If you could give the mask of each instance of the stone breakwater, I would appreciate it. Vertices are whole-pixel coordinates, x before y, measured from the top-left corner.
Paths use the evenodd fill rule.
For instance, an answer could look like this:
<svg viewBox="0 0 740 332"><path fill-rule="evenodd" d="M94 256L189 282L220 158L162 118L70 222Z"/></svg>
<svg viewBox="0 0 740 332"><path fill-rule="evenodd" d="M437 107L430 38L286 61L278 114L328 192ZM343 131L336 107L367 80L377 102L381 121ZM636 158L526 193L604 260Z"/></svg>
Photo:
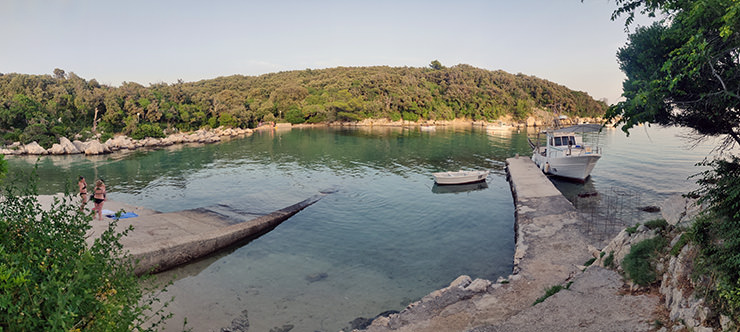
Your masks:
<svg viewBox="0 0 740 332"><path fill-rule="evenodd" d="M187 143L214 143L219 142L225 138L236 137L252 134L253 129L228 128L221 127L211 130L202 129L189 133L178 133L172 134L164 138L148 138L136 140L124 135L119 135L109 139L102 143L97 139L94 139L83 142L78 140L71 141L65 137L60 137L60 141L48 149L44 149L36 141L25 145L16 142L8 146L0 148L0 154L7 155L56 155L75 154L96 155L109 153L120 150L133 150L141 148L155 148Z"/></svg>

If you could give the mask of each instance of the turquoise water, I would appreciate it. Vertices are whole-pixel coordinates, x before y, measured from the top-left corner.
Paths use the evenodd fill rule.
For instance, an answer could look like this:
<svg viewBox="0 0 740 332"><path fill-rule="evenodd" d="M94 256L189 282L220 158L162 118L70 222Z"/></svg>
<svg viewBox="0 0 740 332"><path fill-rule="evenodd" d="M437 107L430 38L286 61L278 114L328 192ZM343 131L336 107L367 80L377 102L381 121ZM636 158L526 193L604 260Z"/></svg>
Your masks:
<svg viewBox="0 0 740 332"><path fill-rule="evenodd" d="M51 156L39 158L40 191L47 194L61 191L79 175L105 178L111 199L166 212L224 203L251 213L267 213L304 199L328 187L338 190L288 220L269 233L245 245L160 275L163 279L176 278L168 295L177 298L169 309L176 315L168 329L178 330L185 316L193 330L218 330L246 313L252 331L268 331L275 326L294 325L293 331L337 331L357 317L372 317L385 310L399 310L430 292L444 286L461 274L490 279L508 275L512 269L514 212L510 188L505 180L504 159L517 154L530 155L525 132L491 135L474 127L439 127L433 132L422 132L417 128L322 128L256 132L253 136L213 145L181 146L159 150L127 152L95 157L73 156ZM640 193L644 203L658 203L671 194L685 192L693 183L685 178L698 171L692 166L710 152L707 144L687 152L685 143L674 136L683 130L652 128L644 131L639 128L628 138L619 131L607 130L595 137L604 146L604 155L586 185L555 181L557 187L571 194L586 190L604 191L616 187ZM462 169L491 169L486 186L474 186L462 192L434 186L430 172ZM11 172L30 168L36 157L9 157Z"/></svg>

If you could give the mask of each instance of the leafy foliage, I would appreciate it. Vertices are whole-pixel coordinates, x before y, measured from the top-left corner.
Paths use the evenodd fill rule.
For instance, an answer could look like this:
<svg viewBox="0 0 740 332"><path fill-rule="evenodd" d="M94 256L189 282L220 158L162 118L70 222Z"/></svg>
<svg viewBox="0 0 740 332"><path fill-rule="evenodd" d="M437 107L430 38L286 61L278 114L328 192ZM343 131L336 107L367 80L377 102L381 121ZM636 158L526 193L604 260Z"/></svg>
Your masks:
<svg viewBox="0 0 740 332"><path fill-rule="evenodd" d="M0 74L0 133L7 140L20 140L22 144L35 140L47 148L62 135L75 134L92 127L94 118L98 121L97 130L107 133L148 133L154 125L164 130L192 130L207 126L255 127L261 122L281 121L314 123L338 121L357 121L368 118L444 120L463 118L479 120L496 119L507 114L523 119L536 108L547 108L554 104L565 114L573 116L603 116L607 106L586 94L536 77L481 69L466 65L447 67L434 60L429 68L356 67L352 68L343 67L318 70L289 71L252 77L237 75L187 83L180 81L174 84L159 83L145 87L137 83L125 82L118 88L98 84L95 80L86 81L72 73L56 70L54 75Z"/></svg>
<svg viewBox="0 0 740 332"><path fill-rule="evenodd" d="M645 222L644 224L647 228L652 230L657 229L664 231L668 228L668 224L666 220L664 219L656 219Z"/></svg>
<svg viewBox="0 0 740 332"><path fill-rule="evenodd" d="M652 259L666 246L667 242L663 236L658 236L645 240L633 245L630 249L630 251L623 259L622 266L627 275L636 283L642 286L646 286L651 284L656 281L656 274Z"/></svg>
<svg viewBox="0 0 740 332"><path fill-rule="evenodd" d="M623 100L615 105L606 113L608 118L617 119L625 131L640 123L646 122L667 125L678 125L693 128L700 134L710 136L727 135L723 147L740 142L740 115L737 111L740 107L740 20L740 2L723 0L676 1L672 0L617 0L619 7L613 14L613 19L624 14L628 14L627 25L631 22L636 10L643 8L642 12L652 15L662 11L666 18L648 27L638 27L629 37L628 44L617 52L620 67L627 77L623 85Z"/></svg>
<svg viewBox="0 0 740 332"><path fill-rule="evenodd" d="M673 246L670 251L670 255L677 257L680 253L682 249L690 240L690 236L687 235L687 233L682 233L679 239Z"/></svg>
<svg viewBox="0 0 740 332"><path fill-rule="evenodd" d="M115 221L89 246L85 240L92 216L79 209L70 196L55 200L49 210L42 209L36 197L34 179L28 188L21 190L10 188L4 193L0 207L0 330L13 331L111 331L156 330L158 325L168 317L160 308L152 308L158 301L151 289L143 289L138 278L134 276L132 262L123 252L119 240L129 231L115 232Z"/></svg>
<svg viewBox="0 0 740 332"><path fill-rule="evenodd" d="M566 288L561 285L555 285L546 290L545 294L537 299L535 301L532 305L534 305L533 306L542 302L551 296Z"/></svg>
<svg viewBox="0 0 740 332"><path fill-rule="evenodd" d="M141 139L147 137L160 138L165 137L164 131L160 128L158 124L140 124L134 131L131 136L134 139Z"/></svg>
<svg viewBox="0 0 740 332"><path fill-rule="evenodd" d="M604 267L611 268L615 267L614 266L614 252L612 251L610 251L609 255L606 256L603 260ZM602 254L604 253L603 251Z"/></svg>
<svg viewBox="0 0 740 332"><path fill-rule="evenodd" d="M740 286L738 282L740 278L740 158L733 157L728 160L717 160L701 163L711 168L697 175L700 188L689 195L701 195L699 202L708 205L704 217L698 219L691 230L692 240L699 245L704 262L717 276L717 290L723 302L721 306L731 308L736 319L740 318Z"/></svg>

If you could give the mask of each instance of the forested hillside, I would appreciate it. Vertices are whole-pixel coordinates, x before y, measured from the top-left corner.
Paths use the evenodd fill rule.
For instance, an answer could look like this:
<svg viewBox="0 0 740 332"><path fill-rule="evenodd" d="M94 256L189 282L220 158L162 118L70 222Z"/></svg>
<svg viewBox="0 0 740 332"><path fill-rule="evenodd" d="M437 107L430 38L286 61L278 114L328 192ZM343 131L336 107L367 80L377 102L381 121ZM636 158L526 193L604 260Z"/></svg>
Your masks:
<svg viewBox="0 0 740 332"><path fill-rule="evenodd" d="M101 85L94 79L86 80L74 74L55 69L53 75L0 74L0 133L5 142L19 141L25 143L36 141L46 148L57 142L59 136L71 137L77 134L90 135L93 130L107 136L120 132L134 137L163 136L163 131L192 130L207 126L253 127L264 121L285 121L293 123L319 123L337 121L356 121L368 118L387 118L393 120L448 120L459 118L478 120L494 120L505 114L523 120L535 108L558 108L562 113L573 116L602 116L607 107L584 92L574 91L561 85L531 76L479 69L468 65L458 65L448 68L433 60L429 68L391 67L344 67L316 70L309 69L252 76L236 75L194 82L160 83L146 86L125 81L120 87Z"/></svg>

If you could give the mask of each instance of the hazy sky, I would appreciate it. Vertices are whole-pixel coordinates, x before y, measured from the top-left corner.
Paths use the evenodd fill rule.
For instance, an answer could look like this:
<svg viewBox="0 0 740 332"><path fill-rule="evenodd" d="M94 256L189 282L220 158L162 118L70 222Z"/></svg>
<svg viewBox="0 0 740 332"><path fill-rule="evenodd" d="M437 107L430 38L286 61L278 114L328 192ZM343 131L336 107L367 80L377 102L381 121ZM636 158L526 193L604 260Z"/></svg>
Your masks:
<svg viewBox="0 0 740 332"><path fill-rule="evenodd" d="M615 7L614 2L605 0L581 0L413 1L394 0L352 1L266 1L45 0L0 0L0 73L51 74L56 67L89 80L95 78L101 83L118 86L123 80L147 85L160 82L193 81L235 74L256 75L278 71L326 68L340 66L371 66L376 65L424 67L437 58L445 67L462 63L481 68L533 75L588 93L596 99L607 98L610 104L619 98L624 75L619 70L615 53L626 42L623 20L611 21L610 16Z"/></svg>

